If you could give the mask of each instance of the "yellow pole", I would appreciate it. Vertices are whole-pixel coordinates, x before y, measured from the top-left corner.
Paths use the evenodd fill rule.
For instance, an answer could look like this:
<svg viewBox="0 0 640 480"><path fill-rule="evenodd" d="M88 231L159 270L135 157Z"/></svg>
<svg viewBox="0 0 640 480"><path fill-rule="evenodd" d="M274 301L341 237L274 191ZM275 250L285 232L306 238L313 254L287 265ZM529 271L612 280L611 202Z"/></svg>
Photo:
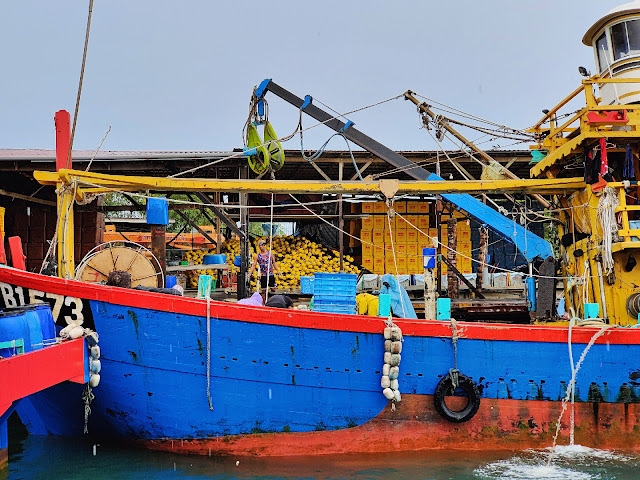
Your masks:
<svg viewBox="0 0 640 480"><path fill-rule="evenodd" d="M57 246L58 276L67 279L74 278L75 274L74 243L74 212L73 208L74 196L73 185L58 183L57 208L58 208L57 223L57 234L56 238Z"/></svg>

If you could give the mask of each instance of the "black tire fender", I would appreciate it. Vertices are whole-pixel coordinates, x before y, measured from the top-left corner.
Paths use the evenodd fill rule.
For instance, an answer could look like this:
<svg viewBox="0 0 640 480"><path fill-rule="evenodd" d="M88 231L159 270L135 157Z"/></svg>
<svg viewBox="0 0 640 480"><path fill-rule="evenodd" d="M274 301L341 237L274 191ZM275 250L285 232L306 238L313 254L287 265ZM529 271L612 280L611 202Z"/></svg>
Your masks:
<svg viewBox="0 0 640 480"><path fill-rule="evenodd" d="M446 405L445 396L452 391L452 379L450 374L446 374L437 385L434 394L435 409L446 420L453 423L462 423L471 419L477 412L480 405L480 400L481 396L477 385L468 377L462 374L458 374L458 388L463 390L468 397L469 401L465 408L459 411L453 411Z"/></svg>

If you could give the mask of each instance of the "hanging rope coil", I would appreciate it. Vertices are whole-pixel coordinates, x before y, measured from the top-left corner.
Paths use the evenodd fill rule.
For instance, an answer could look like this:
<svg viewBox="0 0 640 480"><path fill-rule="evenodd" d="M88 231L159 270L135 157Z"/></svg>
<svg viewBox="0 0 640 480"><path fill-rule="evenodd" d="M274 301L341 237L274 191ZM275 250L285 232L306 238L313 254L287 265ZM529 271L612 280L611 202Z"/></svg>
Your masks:
<svg viewBox="0 0 640 480"><path fill-rule="evenodd" d="M608 186L604 190L598 202L597 211L597 215L602 231L603 238L602 241L602 261L604 273L608 275L613 272L614 264L612 253L612 244L615 237L617 240L618 228L616 217L615 210L619 203L619 199L614 189Z"/></svg>

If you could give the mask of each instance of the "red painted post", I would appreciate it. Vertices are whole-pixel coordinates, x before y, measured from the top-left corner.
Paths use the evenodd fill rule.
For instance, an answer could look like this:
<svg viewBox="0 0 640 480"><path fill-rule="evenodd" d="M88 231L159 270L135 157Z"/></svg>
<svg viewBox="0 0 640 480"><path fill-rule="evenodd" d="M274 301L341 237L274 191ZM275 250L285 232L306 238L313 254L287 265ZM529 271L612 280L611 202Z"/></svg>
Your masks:
<svg viewBox="0 0 640 480"><path fill-rule="evenodd" d="M25 257L23 253L22 242L21 238L18 236L8 237L9 246L11 255L12 262L12 266L17 269L26 270Z"/></svg>
<svg viewBox="0 0 640 480"><path fill-rule="evenodd" d="M69 156L70 138L70 113L64 110L57 111L54 117L56 133L56 172L62 168L72 168L71 159ZM67 161L69 158L69 163L67 166Z"/></svg>

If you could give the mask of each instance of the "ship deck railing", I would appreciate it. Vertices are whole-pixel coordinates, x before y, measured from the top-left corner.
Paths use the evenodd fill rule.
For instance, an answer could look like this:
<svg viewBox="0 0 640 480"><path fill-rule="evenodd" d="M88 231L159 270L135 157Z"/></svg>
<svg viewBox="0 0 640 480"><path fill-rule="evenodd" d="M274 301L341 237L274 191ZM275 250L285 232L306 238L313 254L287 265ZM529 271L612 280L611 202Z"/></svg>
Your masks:
<svg viewBox="0 0 640 480"><path fill-rule="evenodd" d="M634 83L640 83L640 78L631 79L611 78L604 79L596 75L582 81L581 85L549 111L532 127L526 131L537 135L538 144L529 148L548 151L547 156L531 168L531 177L537 177L553 166L560 160L574 152L585 140L603 138L637 138L640 132L640 105L631 104L619 105L603 105L599 104L600 99L595 96L593 86L611 83L615 84ZM613 128L621 123L604 121L594 122L588 120L589 113L594 112L602 115L611 111L620 111L627 115L629 121L622 125L632 127L630 131ZM585 94L585 106L569 114L567 118L562 124L558 124L557 117L558 113L581 94Z"/></svg>

